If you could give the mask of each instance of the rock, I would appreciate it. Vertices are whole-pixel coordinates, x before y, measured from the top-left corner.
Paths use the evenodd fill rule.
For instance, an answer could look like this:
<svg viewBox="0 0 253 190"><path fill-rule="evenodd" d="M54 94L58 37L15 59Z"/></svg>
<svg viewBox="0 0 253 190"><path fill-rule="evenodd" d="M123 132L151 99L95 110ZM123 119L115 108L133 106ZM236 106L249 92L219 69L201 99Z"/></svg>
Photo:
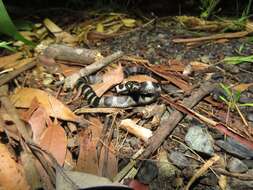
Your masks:
<svg viewBox="0 0 253 190"><path fill-rule="evenodd" d="M224 77L222 73L215 73L211 75L211 80L213 80L215 82L219 83L224 81Z"/></svg>
<svg viewBox="0 0 253 190"><path fill-rule="evenodd" d="M253 95L252 97L251 93L242 93L239 99L239 102L242 103L249 103L253 102Z"/></svg>
<svg viewBox="0 0 253 190"><path fill-rule="evenodd" d="M211 94L214 100L221 102L222 101L220 97L221 96L227 99L228 98L225 92L222 88L218 87L214 89Z"/></svg>
<svg viewBox="0 0 253 190"><path fill-rule="evenodd" d="M253 169L253 160L251 159L252 160L248 159L244 159L243 161L244 165L245 163L249 169Z"/></svg>
<svg viewBox="0 0 253 190"><path fill-rule="evenodd" d="M190 165L190 163L188 159L186 158L184 154L178 151L172 151L169 156L169 158L172 162L172 163L180 168L186 167Z"/></svg>
<svg viewBox="0 0 253 190"><path fill-rule="evenodd" d="M155 162L149 161L144 161L143 165L142 165L137 174L137 178L140 182L144 184L148 184L157 177L158 173L158 168Z"/></svg>
<svg viewBox="0 0 253 190"><path fill-rule="evenodd" d="M229 161L227 167L230 172L239 173L243 173L247 171L248 171L248 169L247 165L242 162L242 161L237 158L232 157Z"/></svg>
<svg viewBox="0 0 253 190"><path fill-rule="evenodd" d="M253 78L251 73L240 73L237 75L240 81L240 83L249 83L253 82Z"/></svg>
<svg viewBox="0 0 253 190"><path fill-rule="evenodd" d="M241 180L233 177L229 177L228 179L228 183L231 189L235 190L239 189L237 190L248 190L253 189L253 181L251 180L252 181ZM251 175L252 177L253 173L253 168L252 170L247 170L249 171L245 173L248 175Z"/></svg>
<svg viewBox="0 0 253 190"><path fill-rule="evenodd" d="M240 158L251 159L253 158L253 151L245 146L233 140L232 138L228 137L227 136L226 140L217 140L216 143L217 145L227 152L236 156Z"/></svg>
<svg viewBox="0 0 253 190"><path fill-rule="evenodd" d="M253 112L249 112L248 114L247 112L247 120L251 122L253 122Z"/></svg>
<svg viewBox="0 0 253 190"><path fill-rule="evenodd" d="M200 126L196 126L189 128L189 129L185 137L185 141L190 148L199 152L204 153L211 156L214 152L213 145L214 142L212 136L209 134L208 133L206 129Z"/></svg>

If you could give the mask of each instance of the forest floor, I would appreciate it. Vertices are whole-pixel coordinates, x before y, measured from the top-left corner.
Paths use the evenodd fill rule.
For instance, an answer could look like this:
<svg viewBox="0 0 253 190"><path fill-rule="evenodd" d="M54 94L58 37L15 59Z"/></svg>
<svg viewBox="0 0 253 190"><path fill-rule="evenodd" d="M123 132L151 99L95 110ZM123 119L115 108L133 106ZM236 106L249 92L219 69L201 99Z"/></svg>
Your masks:
<svg viewBox="0 0 253 190"><path fill-rule="evenodd" d="M225 21L212 21L205 23L195 17L138 18L134 16L120 13L93 14L78 17L73 15L61 20L58 14L56 21L46 19L28 33L22 33L40 44L32 50L21 44L17 53L3 53L0 59L0 96L1 108L0 127L2 146L3 163L8 163L14 170L0 175L7 176L1 183L10 188L16 183L24 189L43 187L45 189L59 189L82 188L93 186L124 184L136 190L143 189L253 189L253 58L253 43L250 29L236 31L222 32L227 26ZM83 97L87 90L81 85L76 87L76 78L92 75L103 76L101 81L89 85L99 97L107 96L116 97L114 87L119 84L133 81L146 85L148 80L162 87L155 101L121 107L125 102L118 103L119 106L95 106ZM130 76L123 75L126 67L144 67L146 72ZM253 25L248 21L246 28ZM158 94L149 93L151 97ZM89 177L87 173L96 175ZM138 91L138 98L142 92ZM131 97L131 93L124 95Z"/></svg>

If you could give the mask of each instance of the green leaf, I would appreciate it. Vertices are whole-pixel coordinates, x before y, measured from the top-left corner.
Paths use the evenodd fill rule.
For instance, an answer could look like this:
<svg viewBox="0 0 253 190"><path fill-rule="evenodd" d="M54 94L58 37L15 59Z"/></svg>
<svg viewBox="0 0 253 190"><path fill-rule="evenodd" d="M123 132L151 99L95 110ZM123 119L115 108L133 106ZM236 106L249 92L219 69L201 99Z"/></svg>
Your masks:
<svg viewBox="0 0 253 190"><path fill-rule="evenodd" d="M241 96L241 92L240 91L236 91L234 94L234 101L237 102L239 101L237 100L239 100Z"/></svg>
<svg viewBox="0 0 253 190"><path fill-rule="evenodd" d="M253 55L249 56L241 56L225 57L223 60L224 62L230 64L234 64L234 65L236 64L240 64L244 62L253 62Z"/></svg>
<svg viewBox="0 0 253 190"><path fill-rule="evenodd" d="M223 101L228 105L229 105L229 102L227 101L225 97L221 96L218 97Z"/></svg>
<svg viewBox="0 0 253 190"><path fill-rule="evenodd" d="M3 41L4 42L0 42L0 48L4 48L14 52L16 52L16 50L8 45L12 43L11 42L7 42Z"/></svg>
<svg viewBox="0 0 253 190"><path fill-rule="evenodd" d="M0 33L2 33L6 35L10 36L17 40L21 41L28 45L33 46L35 46L36 45L32 42L24 38L17 30L15 26L9 16L2 1L3 0L0 0Z"/></svg>
<svg viewBox="0 0 253 190"><path fill-rule="evenodd" d="M232 93L228 86L224 85L225 84L220 83L220 85L225 92L227 96L229 96L230 99L232 97Z"/></svg>
<svg viewBox="0 0 253 190"><path fill-rule="evenodd" d="M253 107L253 103L246 103L242 104L239 104L239 106L244 106Z"/></svg>

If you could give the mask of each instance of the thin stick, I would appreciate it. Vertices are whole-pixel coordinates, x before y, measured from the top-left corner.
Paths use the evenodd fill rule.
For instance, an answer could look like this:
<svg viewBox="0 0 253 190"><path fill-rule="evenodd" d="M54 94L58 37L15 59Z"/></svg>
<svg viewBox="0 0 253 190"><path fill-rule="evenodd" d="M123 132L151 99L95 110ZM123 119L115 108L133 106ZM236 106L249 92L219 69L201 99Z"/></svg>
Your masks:
<svg viewBox="0 0 253 190"><path fill-rule="evenodd" d="M24 66L13 71L0 77L0 86L1 86L6 83L12 79L13 79L21 73L35 66L37 63L36 61L32 61L32 62L25 64Z"/></svg>

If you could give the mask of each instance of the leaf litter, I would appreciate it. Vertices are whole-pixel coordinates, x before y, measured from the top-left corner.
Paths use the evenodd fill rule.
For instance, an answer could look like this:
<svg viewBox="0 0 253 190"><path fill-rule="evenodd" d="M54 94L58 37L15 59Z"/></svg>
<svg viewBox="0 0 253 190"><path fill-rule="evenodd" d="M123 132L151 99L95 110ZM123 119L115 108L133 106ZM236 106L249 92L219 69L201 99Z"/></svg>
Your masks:
<svg viewBox="0 0 253 190"><path fill-rule="evenodd" d="M253 84L252 77L246 77L252 72L252 63L224 66L222 62L229 60L225 55L233 45L240 45L240 41L230 39L241 38L249 34L249 30L221 34L221 28L227 27L229 22L205 22L194 17L177 17L179 24L183 25L185 31L202 29L213 33L199 37L191 36L187 38L174 38L175 30L166 31L165 25L176 20L157 20L158 28L152 33L143 35L143 40L138 39L140 33L153 27L151 22L144 23L141 19L118 13L99 14L89 20L70 26L66 31L49 19L45 19L41 25L44 32L40 38L41 28L33 31L35 38L40 39L40 43L35 54L25 59L20 52L0 58L1 68L0 81L7 81L11 87L7 94L1 94L0 121L1 133L6 133L9 143L1 144L3 163L3 169L8 163L13 170L22 171L3 170L0 184L9 189L13 185L20 185L21 189L27 189L36 186L24 177L26 171L19 162L12 158L14 142L25 153L30 150L35 157L33 161L38 172L33 175L39 175L44 183L36 183L47 189L56 188L55 176L59 174L66 177L66 181L73 186L87 187L81 182L68 176L66 170L79 171L78 175L83 177L87 173L108 178L113 181L128 184L135 189L146 189L153 186L188 189L193 186L197 189L206 189L205 183L198 184L197 179L203 178L221 188L228 186L239 187L241 182L230 184L231 180L237 179L242 181L246 179L253 180L249 168L243 173L230 173L230 168L223 163L217 164L223 160L229 163L231 159L243 156L247 160L252 160L253 156L252 151L252 120ZM87 73L102 75L102 82L91 86L98 96L115 94L112 88L119 84L131 81L140 82L150 81L162 84L163 88L160 98L151 105L141 105L136 107L118 108L110 108L90 107L82 97L70 101L76 93L76 89L63 89L64 78L73 74L80 78L86 76L86 72L77 72L83 67L87 69L87 65L76 64L78 54L58 54L57 58L50 52L42 59L37 59L40 53L46 52L49 44L56 44L63 41L67 50L73 52L82 51L76 47L81 43L85 43L103 55L98 66L96 56L89 54L84 54L88 60L95 60L88 64L92 70ZM214 139L212 144L215 154L210 154L197 150L185 139L189 128L193 130L199 126ZM234 90L240 91L240 98L234 102L237 111L231 109L231 102L219 100L220 96L225 97L224 92L216 85L221 81L233 85L230 95L233 96ZM142 75L136 75L124 78L123 70L124 66L142 66L152 72L152 76ZM41 83L41 78L33 72L40 67L45 67L44 72L51 76L51 80L47 83ZM128 54L106 62L106 56L111 55L120 49ZM175 153L181 155L182 160L165 159ZM24 135L24 131L19 130L19 122L23 123L29 135ZM223 40L219 43L215 42L211 50L208 44L216 40ZM199 57L200 52L209 56L208 60ZM10 126L17 128L12 136L10 132ZM183 159L189 160L190 165L183 166ZM23 68L36 60L35 64L24 69ZM243 60L233 60L237 58L235 54L231 59L236 62ZM50 38L50 34L54 34L48 42L45 37ZM215 175L210 180L207 175ZM167 166L163 167L162 162L166 162ZM210 56L210 52L214 52L215 56ZM174 168L182 168L180 172ZM100 181L96 181L93 185L97 185ZM224 48L225 42L229 49ZM140 156L135 155L141 150ZM208 77L210 81L204 81ZM225 175L229 180L225 181ZM243 103L248 106L242 107ZM186 52L183 56L182 50ZM241 166L246 163L242 161ZM239 68L239 72L234 71ZM182 143L186 148L182 148ZM246 182L246 186L251 185Z"/></svg>

